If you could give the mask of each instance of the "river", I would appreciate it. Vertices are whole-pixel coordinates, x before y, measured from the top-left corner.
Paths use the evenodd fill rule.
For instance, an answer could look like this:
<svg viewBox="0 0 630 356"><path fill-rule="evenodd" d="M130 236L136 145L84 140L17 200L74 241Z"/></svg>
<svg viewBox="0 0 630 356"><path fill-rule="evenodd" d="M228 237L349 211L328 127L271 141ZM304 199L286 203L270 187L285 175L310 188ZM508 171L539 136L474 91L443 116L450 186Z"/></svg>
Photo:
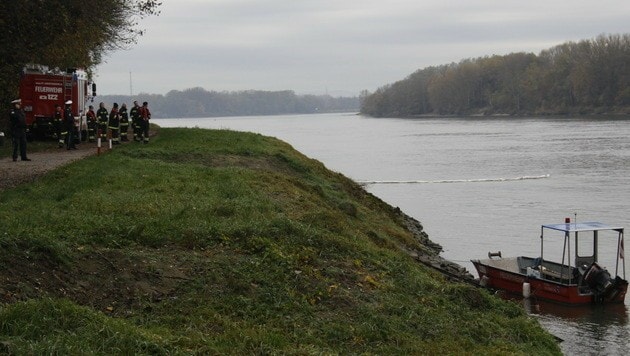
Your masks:
<svg viewBox="0 0 630 356"><path fill-rule="evenodd" d="M539 256L540 225L564 222L565 217L585 221L597 221L630 228L630 118L606 117L582 118L477 118L376 119L351 114L300 115L188 119L153 119L161 127L195 127L257 132L284 140L303 153L322 162L329 168L365 184L369 191L419 220L432 240L444 246L443 257L460 264L476 275L470 259L485 258L489 251L501 251L504 256ZM629 297L625 304L615 307L562 308L556 305L521 301L528 312L537 317L543 326L562 340L561 347L566 355L625 355L630 353ZM615 243L599 252L603 264L614 270Z"/></svg>

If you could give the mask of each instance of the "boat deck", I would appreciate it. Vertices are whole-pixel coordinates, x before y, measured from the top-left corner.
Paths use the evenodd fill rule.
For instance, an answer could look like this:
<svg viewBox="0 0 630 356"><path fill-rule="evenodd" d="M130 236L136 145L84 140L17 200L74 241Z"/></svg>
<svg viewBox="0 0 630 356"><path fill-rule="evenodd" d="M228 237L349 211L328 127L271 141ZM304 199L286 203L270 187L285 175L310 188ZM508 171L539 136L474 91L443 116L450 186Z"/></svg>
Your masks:
<svg viewBox="0 0 630 356"><path fill-rule="evenodd" d="M478 261L487 266L508 272L547 280L565 284L577 284L579 278L579 274L577 268L564 266L560 264L548 261L541 261L537 258L525 257L515 257L492 259L486 259Z"/></svg>

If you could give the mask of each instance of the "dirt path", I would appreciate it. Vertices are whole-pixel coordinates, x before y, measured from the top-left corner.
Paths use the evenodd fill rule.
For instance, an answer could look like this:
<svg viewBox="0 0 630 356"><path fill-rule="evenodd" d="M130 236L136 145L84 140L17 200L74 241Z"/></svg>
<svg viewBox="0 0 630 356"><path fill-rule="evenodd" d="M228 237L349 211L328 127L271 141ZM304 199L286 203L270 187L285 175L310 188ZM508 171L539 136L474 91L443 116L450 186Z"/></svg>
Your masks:
<svg viewBox="0 0 630 356"><path fill-rule="evenodd" d="M32 181L46 173L54 169L72 162L97 153L96 143L82 143L77 145L77 150L67 150L64 148L56 148L39 152L27 153L28 157L32 161L21 161L18 157L18 161L14 162L10 156L0 158L0 191L17 186L19 184ZM105 149L100 152L105 152Z"/></svg>
<svg viewBox="0 0 630 356"><path fill-rule="evenodd" d="M82 142L76 146L77 150L68 150L65 148L53 148L37 152L29 152L27 147L27 156L32 161L21 161L19 158L15 163L9 155L5 157L0 157L0 192L26 182L30 182L52 170L88 156L97 154L97 147L95 143ZM159 126L151 124L149 137L153 138L159 133ZM102 143L101 153L106 153L110 144L106 141ZM130 132L129 141L121 142L123 144L138 144L133 141L132 131Z"/></svg>

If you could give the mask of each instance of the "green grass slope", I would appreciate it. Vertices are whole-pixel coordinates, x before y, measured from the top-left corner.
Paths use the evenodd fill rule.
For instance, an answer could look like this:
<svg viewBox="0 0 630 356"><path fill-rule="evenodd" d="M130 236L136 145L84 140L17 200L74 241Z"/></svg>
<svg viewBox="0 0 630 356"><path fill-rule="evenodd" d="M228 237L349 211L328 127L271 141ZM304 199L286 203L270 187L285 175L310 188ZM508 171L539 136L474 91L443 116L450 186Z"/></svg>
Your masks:
<svg viewBox="0 0 630 356"><path fill-rule="evenodd" d="M105 155L91 157L54 171L33 183L0 193L0 353L107 354L498 354L560 354L554 339L516 305L499 300L480 289L446 281L441 275L416 262L402 249L431 253L404 226L401 214L345 177L308 158L281 141L256 134L196 129L162 129L150 145L126 144Z"/></svg>

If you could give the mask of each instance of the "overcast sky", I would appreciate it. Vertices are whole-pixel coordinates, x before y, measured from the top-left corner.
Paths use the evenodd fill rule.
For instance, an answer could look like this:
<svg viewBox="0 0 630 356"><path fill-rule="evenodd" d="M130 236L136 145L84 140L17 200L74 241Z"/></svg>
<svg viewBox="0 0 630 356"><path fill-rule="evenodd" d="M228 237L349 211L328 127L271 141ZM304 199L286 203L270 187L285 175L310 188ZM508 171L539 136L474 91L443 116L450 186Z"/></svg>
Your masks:
<svg viewBox="0 0 630 356"><path fill-rule="evenodd" d="M373 91L379 87L404 78L418 69L482 56L524 51L536 53L564 42L595 38L601 34L630 33L630 0L400 0L163 0L161 16L141 20L139 27L147 31L130 50L111 52L96 70L99 94L159 93L196 87L219 91L254 90L293 90L299 94L329 94L335 96L353 96L364 90Z"/></svg>

